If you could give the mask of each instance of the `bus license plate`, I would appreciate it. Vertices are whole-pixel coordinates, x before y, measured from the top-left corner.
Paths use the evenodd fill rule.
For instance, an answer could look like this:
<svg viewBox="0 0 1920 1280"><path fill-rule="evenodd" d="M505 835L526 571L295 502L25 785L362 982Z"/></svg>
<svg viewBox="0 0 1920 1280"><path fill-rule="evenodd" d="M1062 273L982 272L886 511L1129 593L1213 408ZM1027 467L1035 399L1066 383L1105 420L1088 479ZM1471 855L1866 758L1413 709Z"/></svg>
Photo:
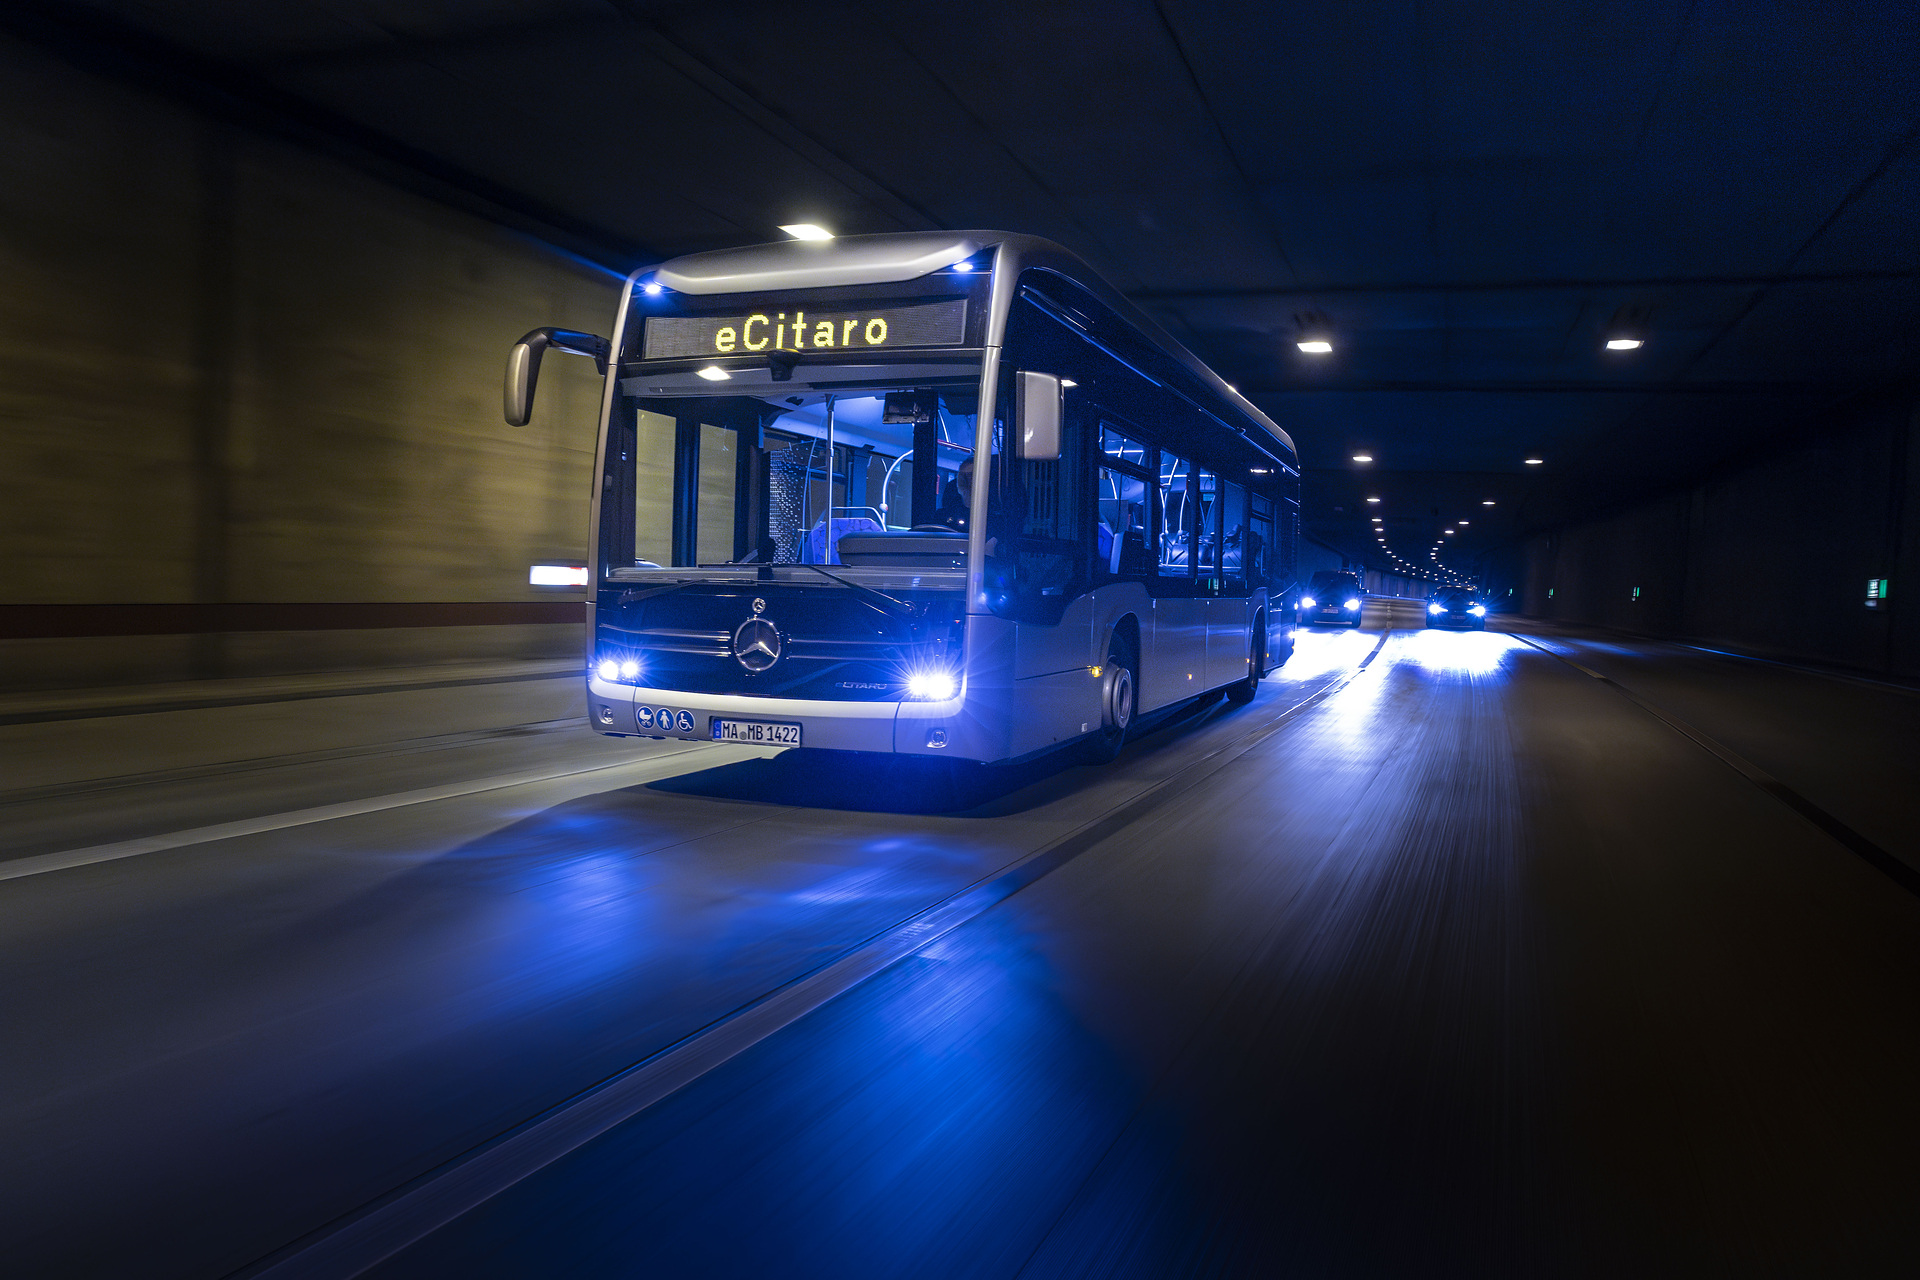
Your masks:
<svg viewBox="0 0 1920 1280"><path fill-rule="evenodd" d="M714 741L752 745L772 745L797 748L801 743L801 724L775 723L716 719L712 721L712 736Z"/></svg>

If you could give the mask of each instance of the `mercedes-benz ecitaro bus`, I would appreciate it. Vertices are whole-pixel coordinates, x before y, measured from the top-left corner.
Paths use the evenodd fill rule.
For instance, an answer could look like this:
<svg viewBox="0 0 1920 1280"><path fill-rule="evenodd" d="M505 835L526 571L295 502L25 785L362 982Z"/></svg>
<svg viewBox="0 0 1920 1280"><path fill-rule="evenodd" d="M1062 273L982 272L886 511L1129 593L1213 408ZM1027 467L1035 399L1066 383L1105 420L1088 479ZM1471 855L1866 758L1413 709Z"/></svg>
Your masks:
<svg viewBox="0 0 1920 1280"><path fill-rule="evenodd" d="M537 329L513 349L505 388L509 423L528 421L541 355L549 348L595 357L606 369L592 509L586 678L592 727L606 734L1006 762L1075 742L1110 757L1143 714L1220 690L1241 701L1292 652L1300 472L1290 437L1068 252L1046 240L998 232L925 232L785 243L689 255L629 278L611 337Z"/></svg>

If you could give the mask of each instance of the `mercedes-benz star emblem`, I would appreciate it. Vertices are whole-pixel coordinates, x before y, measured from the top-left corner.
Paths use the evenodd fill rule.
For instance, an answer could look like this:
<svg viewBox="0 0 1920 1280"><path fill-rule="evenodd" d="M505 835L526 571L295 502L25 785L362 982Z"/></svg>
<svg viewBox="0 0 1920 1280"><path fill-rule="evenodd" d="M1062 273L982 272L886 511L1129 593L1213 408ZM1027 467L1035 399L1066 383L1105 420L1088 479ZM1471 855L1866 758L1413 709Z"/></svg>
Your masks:
<svg viewBox="0 0 1920 1280"><path fill-rule="evenodd" d="M781 637L773 623L757 615L746 620L733 632L732 651L738 662L750 673L765 672L779 661L781 654Z"/></svg>
<svg viewBox="0 0 1920 1280"><path fill-rule="evenodd" d="M764 599L756 598L752 602L752 608L755 615L759 615L765 612L766 604Z"/></svg>

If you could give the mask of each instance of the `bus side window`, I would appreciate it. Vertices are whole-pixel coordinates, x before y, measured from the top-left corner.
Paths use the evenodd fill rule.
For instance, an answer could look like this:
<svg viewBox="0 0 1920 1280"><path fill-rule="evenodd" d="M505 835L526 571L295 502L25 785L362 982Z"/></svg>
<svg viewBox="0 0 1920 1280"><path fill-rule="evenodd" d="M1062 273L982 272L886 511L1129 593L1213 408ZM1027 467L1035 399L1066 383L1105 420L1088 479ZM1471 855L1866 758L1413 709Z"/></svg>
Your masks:
<svg viewBox="0 0 1920 1280"><path fill-rule="evenodd" d="M1148 570L1146 540L1149 513L1146 482L1137 476L1103 467L1100 471L1098 521L1096 532L1095 563L1110 577L1142 577Z"/></svg>
<svg viewBox="0 0 1920 1280"><path fill-rule="evenodd" d="M1216 588L1220 570L1221 536L1221 508L1218 476L1210 470L1197 469L1195 473L1195 513L1198 536L1196 542L1197 551L1194 557L1197 575L1210 587Z"/></svg>
<svg viewBox="0 0 1920 1280"><path fill-rule="evenodd" d="M1228 482L1223 485L1221 526L1222 532L1221 555L1221 574L1231 592L1243 593L1249 590L1246 553L1249 532L1246 489L1238 484Z"/></svg>
<svg viewBox="0 0 1920 1280"><path fill-rule="evenodd" d="M1159 509L1158 552L1159 574L1164 577L1192 577L1191 548L1193 521L1189 490L1190 468L1185 460L1162 452L1159 469Z"/></svg>
<svg viewBox="0 0 1920 1280"><path fill-rule="evenodd" d="M1255 493L1250 496L1249 531L1243 553L1245 571L1253 588L1270 584L1275 585L1271 551L1274 543L1273 501L1265 495Z"/></svg>

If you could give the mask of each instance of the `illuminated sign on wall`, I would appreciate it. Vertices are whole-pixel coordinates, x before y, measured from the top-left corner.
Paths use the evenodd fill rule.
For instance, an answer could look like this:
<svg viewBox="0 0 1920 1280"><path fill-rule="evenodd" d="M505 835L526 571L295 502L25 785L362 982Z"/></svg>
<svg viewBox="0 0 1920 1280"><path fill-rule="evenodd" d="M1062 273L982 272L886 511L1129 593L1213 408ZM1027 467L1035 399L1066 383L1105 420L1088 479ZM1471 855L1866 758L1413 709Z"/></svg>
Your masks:
<svg viewBox="0 0 1920 1280"><path fill-rule="evenodd" d="M1868 608L1878 608L1880 602L1888 598L1889 579L1869 579L1868 586L1866 604Z"/></svg>
<svg viewBox="0 0 1920 1280"><path fill-rule="evenodd" d="M643 359L688 358L773 351L858 350L959 346L964 341L966 303L963 298L935 303L861 310L766 309L743 314L698 317L652 316L645 319L642 349Z"/></svg>

